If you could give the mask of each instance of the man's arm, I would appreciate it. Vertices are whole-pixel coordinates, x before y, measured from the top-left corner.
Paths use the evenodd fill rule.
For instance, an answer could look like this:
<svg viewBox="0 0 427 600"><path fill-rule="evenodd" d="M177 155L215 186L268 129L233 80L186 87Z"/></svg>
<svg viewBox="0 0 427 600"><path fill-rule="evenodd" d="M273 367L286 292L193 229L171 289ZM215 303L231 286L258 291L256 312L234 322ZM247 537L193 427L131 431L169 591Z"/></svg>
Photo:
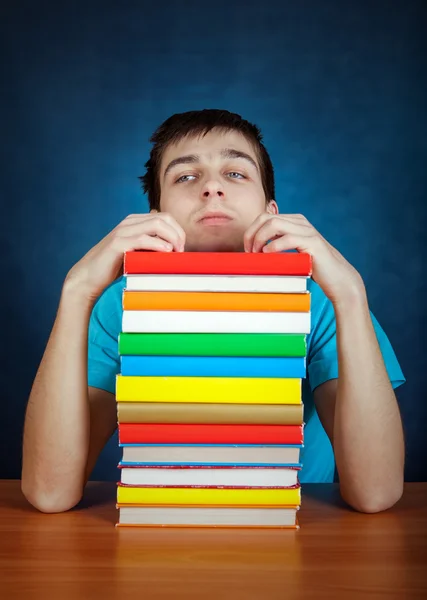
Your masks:
<svg viewBox="0 0 427 600"><path fill-rule="evenodd" d="M329 381L315 388L314 399L323 425L333 445L343 498L356 509L365 512L376 512L392 506L401 496L403 488L404 466L404 438L398 405L385 367L370 316L364 283L359 273L311 224L302 214L275 215L264 213L255 220L244 235L244 247L247 252L281 252L293 249L311 254L313 263L312 277L335 307L339 377L335 382Z"/></svg>
<svg viewBox="0 0 427 600"><path fill-rule="evenodd" d="M403 429L398 404L386 370L371 318L366 295L361 291L334 304L336 320L339 379L330 380L317 387L313 395L319 417L333 447L340 481L340 489L343 499L356 510L369 513L382 511L394 505L400 498L403 492L405 447Z"/></svg>
<svg viewBox="0 0 427 600"><path fill-rule="evenodd" d="M65 284L63 290L56 319L33 385L26 411L24 430L22 476L22 492L35 507L44 512L58 512L67 510L74 506L81 498L85 484L103 446L114 431L116 424L115 405L112 394L87 386L87 359L88 325L92 306Z"/></svg>

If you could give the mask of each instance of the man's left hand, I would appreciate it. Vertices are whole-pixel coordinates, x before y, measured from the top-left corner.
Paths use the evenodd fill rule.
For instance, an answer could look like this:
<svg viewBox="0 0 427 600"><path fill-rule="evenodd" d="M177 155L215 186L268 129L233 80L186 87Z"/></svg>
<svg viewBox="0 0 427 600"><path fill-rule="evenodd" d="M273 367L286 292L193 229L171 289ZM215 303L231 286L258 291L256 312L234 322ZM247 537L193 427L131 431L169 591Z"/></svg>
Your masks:
<svg viewBox="0 0 427 600"><path fill-rule="evenodd" d="M246 252L280 252L292 249L311 254L313 262L313 271L312 278L320 286L327 297L335 304L365 294L364 283L359 273L310 223L302 214L275 214L263 213L252 224L244 235L244 248Z"/></svg>

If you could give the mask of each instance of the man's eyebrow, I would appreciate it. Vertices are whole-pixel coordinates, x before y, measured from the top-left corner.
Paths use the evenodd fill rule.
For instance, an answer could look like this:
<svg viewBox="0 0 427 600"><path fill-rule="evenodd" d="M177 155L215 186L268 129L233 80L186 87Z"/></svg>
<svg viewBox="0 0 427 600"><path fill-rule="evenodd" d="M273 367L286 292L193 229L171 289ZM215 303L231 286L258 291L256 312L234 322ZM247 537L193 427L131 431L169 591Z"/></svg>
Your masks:
<svg viewBox="0 0 427 600"><path fill-rule="evenodd" d="M252 157L248 154L242 151L230 148L226 148L221 151L221 157L230 159L241 158L246 160L250 162L255 168L258 172L258 167L256 163Z"/></svg>
<svg viewBox="0 0 427 600"><path fill-rule="evenodd" d="M220 156L223 158L233 159L240 158L249 161L255 168L258 172L258 166L252 157L248 154L242 151L230 148L226 148L220 151ZM200 156L196 155L186 155L172 160L167 166L164 173L163 178L165 178L168 172L174 167L181 164L192 164L200 162Z"/></svg>
<svg viewBox="0 0 427 600"><path fill-rule="evenodd" d="M185 156L179 157L171 161L166 168L164 173L163 178L165 178L168 172L175 166L181 164L189 164L196 163L200 161L200 157L196 155L187 155Z"/></svg>

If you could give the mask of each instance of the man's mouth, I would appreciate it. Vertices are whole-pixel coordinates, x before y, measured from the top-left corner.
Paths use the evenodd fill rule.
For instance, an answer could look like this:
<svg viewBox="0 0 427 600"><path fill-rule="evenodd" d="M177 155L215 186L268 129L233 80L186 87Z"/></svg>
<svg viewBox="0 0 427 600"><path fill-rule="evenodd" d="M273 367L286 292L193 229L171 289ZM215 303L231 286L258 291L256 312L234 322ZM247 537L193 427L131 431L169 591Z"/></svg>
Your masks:
<svg viewBox="0 0 427 600"><path fill-rule="evenodd" d="M226 223L232 220L232 217L223 212L217 211L208 211L199 218L198 222L206 226L221 225Z"/></svg>

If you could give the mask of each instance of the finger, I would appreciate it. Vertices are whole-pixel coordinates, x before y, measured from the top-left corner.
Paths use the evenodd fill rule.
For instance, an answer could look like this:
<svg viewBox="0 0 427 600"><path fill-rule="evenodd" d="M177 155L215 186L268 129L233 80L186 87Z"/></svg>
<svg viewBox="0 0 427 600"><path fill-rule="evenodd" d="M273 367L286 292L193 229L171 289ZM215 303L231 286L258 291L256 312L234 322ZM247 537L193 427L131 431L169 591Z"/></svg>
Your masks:
<svg viewBox="0 0 427 600"><path fill-rule="evenodd" d="M308 229L296 223L283 218L281 217L272 217L258 229L253 238L252 252L260 252L269 240L273 240L278 237L282 236L286 234L307 235Z"/></svg>
<svg viewBox="0 0 427 600"><path fill-rule="evenodd" d="M311 252L311 244L312 236L304 236L292 234L286 234L265 245L262 249L262 253L267 253L282 252L288 250L295 249L301 252Z"/></svg>
<svg viewBox="0 0 427 600"><path fill-rule="evenodd" d="M261 226L264 223L271 219L276 218L284 219L293 223L301 225L302 227L313 228L313 227L309 222L304 215L300 214L285 214L273 215L270 213L266 213L264 212L258 216L245 233L244 236L244 245L245 251L250 252L252 251L253 243L253 239L256 232Z"/></svg>
<svg viewBox="0 0 427 600"><path fill-rule="evenodd" d="M149 213L133 214L129 215L120 223L118 227L128 227L136 223L140 223L144 222L148 219L157 217L162 219L167 222L175 228L178 232L180 236L183 245L185 244L186 236L184 229L182 228L173 216L165 212L161 212L156 209L151 209Z"/></svg>
<svg viewBox="0 0 427 600"><path fill-rule="evenodd" d="M143 234L137 235L131 237L127 237L123 239L123 251L125 252L135 250L150 250L164 252L172 252L174 248L173 249L173 244L163 239L158 237L154 237L144 233Z"/></svg>
<svg viewBox="0 0 427 600"><path fill-rule="evenodd" d="M145 213L146 214L140 214L130 215L127 217L116 226L113 231L115 232L119 231L122 232L130 227L132 228L136 225L144 223L149 219L156 217L153 213L153 215Z"/></svg>
<svg viewBox="0 0 427 600"><path fill-rule="evenodd" d="M150 213L138 213L130 214L124 219L119 223L119 226L128 224L137 221L143 220L147 218L151 213L151 210Z"/></svg>
<svg viewBox="0 0 427 600"><path fill-rule="evenodd" d="M186 234L183 228L182 227L176 220L173 216L168 213L163 213L159 212L158 216L163 219L167 222L177 230L180 236L183 245L185 244L186 238Z"/></svg>
<svg viewBox="0 0 427 600"><path fill-rule="evenodd" d="M183 246L185 245L186 235L185 231L172 215L169 214L169 213L157 211L156 209L152 209L149 214L139 215L131 215L123 222L123 226L127 227L131 224L138 222L142 222L152 218L161 219L166 222L170 224L174 228L175 228L179 235Z"/></svg>
<svg viewBox="0 0 427 600"><path fill-rule="evenodd" d="M263 213L257 217L251 225L246 231L243 238L244 244L244 248L245 252L251 252L253 245L253 239L256 233L259 229L267 220L271 218L271 215L267 213Z"/></svg>
<svg viewBox="0 0 427 600"><path fill-rule="evenodd" d="M314 226L308 221L306 217L300 214L280 214L279 217L282 218L299 226L306 229L315 230Z"/></svg>
<svg viewBox="0 0 427 600"><path fill-rule="evenodd" d="M123 235L133 235L135 225L140 224L144 224L153 219L155 219L156 223L160 221L169 224L173 229L177 231L180 241L179 247L176 251L183 251L184 249L186 239L186 235L184 230L170 214L166 213L160 213L154 209L150 213L141 215L131 215L119 224L115 231L120 230L121 232L126 231Z"/></svg>
<svg viewBox="0 0 427 600"><path fill-rule="evenodd" d="M280 213L280 216L292 221L301 223L303 222L309 224L309 222L304 215L300 214L292 213L288 214L284 213Z"/></svg>
<svg viewBox="0 0 427 600"><path fill-rule="evenodd" d="M129 224L125 227L121 228L116 232L116 236L123 238L132 237L145 234L155 237L157 236L167 242L171 243L175 251L179 252L183 250L185 239L183 244L181 233L175 229L175 227L157 216L154 216L138 223Z"/></svg>

